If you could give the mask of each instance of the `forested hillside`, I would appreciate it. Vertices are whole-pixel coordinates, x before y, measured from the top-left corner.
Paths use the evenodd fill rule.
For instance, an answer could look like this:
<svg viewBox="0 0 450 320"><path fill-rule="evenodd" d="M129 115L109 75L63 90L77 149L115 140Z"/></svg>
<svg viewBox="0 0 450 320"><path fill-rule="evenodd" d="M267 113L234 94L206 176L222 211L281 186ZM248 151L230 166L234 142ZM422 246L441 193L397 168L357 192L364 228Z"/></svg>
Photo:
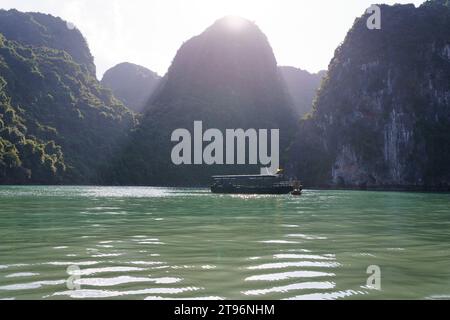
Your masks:
<svg viewBox="0 0 450 320"><path fill-rule="evenodd" d="M0 183L99 183L103 181L99 175L100 169L118 150L118 143L127 136L129 130L135 123L134 115L113 96L110 90L103 88L95 78L91 55L83 38L77 29L70 30L62 20L47 15L22 13L2 10L0 14L0 151ZM71 43L61 45L60 37ZM14 40L8 39L3 33L10 35Z"/></svg>

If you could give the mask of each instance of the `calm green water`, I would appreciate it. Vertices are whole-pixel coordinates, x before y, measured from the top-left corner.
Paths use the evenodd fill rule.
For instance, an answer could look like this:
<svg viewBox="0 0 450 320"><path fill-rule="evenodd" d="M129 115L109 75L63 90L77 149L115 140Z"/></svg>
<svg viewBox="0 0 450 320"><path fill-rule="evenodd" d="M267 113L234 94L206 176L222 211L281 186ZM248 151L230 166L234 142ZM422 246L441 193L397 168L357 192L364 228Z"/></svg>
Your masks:
<svg viewBox="0 0 450 320"><path fill-rule="evenodd" d="M450 195L405 193L338 191L306 191L303 196L246 196L212 195L207 190L179 189L103 187L0 187L0 299L87 299L91 298L126 299L196 298L223 299L301 299L450 298ZM381 271L381 291L367 286L367 267L378 265Z"/></svg>

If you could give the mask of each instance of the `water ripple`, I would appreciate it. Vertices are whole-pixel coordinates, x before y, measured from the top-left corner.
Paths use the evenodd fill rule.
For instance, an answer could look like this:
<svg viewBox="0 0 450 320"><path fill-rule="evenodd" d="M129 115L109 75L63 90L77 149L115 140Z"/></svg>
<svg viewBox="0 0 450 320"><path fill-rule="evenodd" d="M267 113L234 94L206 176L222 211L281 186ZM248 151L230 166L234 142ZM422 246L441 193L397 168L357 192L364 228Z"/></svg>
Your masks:
<svg viewBox="0 0 450 320"><path fill-rule="evenodd" d="M39 275L39 273L27 272L22 272L20 273L16 273L10 274L5 276L5 278L12 278L25 277L29 277Z"/></svg>
<svg viewBox="0 0 450 320"><path fill-rule="evenodd" d="M107 278L81 278L73 282L78 285L99 286L112 286L124 284L133 283L147 282L159 284L169 284L176 283L182 281L182 278L168 277L156 278L144 277L122 276Z"/></svg>
<svg viewBox="0 0 450 320"><path fill-rule="evenodd" d="M83 269L76 272L77 275L89 275L101 273L118 272L129 272L142 271L147 269L136 267L123 267L117 266L119 267L111 267L93 268Z"/></svg>
<svg viewBox="0 0 450 320"><path fill-rule="evenodd" d="M340 291L328 293L316 293L300 295L294 297L283 299L286 300L336 300L336 299L348 297L356 295L363 295L367 293L365 292L351 290L347 290L345 291Z"/></svg>
<svg viewBox="0 0 450 320"><path fill-rule="evenodd" d="M256 275L245 278L245 281L274 281L285 280L295 278L307 278L322 277L326 277L335 276L335 273L330 273L314 271L294 271L290 272L276 273L270 274Z"/></svg>
<svg viewBox="0 0 450 320"><path fill-rule="evenodd" d="M297 283L284 286L275 287L267 289L250 290L242 292L245 295L264 295L270 293L284 293L290 291L296 290L317 289L331 289L335 287L335 283L331 282L303 282L301 283Z"/></svg>
<svg viewBox="0 0 450 320"><path fill-rule="evenodd" d="M258 241L261 243L272 244L296 244L300 243L296 241L280 240L266 240L262 241Z"/></svg>
<svg viewBox="0 0 450 320"><path fill-rule="evenodd" d="M67 296L73 298L81 299L86 298L110 298L123 296L136 295L161 294L170 294L168 295L176 294L193 291L200 290L200 288L194 287L185 287L183 288L154 288L138 290L120 291L101 290L89 289L71 290L59 292L54 293L53 296Z"/></svg>
<svg viewBox="0 0 450 320"><path fill-rule="evenodd" d="M276 259L303 259L322 260L334 260L334 257L317 255L305 254L275 254L274 257Z"/></svg>
<svg viewBox="0 0 450 320"><path fill-rule="evenodd" d="M13 284L12 285L0 286L0 290L12 291L23 290L37 289L42 287L45 286L52 286L64 284L67 282L64 280L55 280L53 281L39 281L27 283Z"/></svg>
<svg viewBox="0 0 450 320"><path fill-rule="evenodd" d="M303 261L299 262L288 262L272 263L268 263L255 266L251 266L246 269L253 270L275 269L279 269L293 267L314 267L333 268L338 267L341 265L339 263L335 262L316 262L306 261Z"/></svg>

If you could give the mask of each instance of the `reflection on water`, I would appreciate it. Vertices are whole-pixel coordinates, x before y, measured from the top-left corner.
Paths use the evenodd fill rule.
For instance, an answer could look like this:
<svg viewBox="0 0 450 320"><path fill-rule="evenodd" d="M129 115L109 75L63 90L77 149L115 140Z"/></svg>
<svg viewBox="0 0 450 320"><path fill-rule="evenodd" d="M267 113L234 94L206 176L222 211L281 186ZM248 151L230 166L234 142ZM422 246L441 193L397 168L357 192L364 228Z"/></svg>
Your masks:
<svg viewBox="0 0 450 320"><path fill-rule="evenodd" d="M441 194L334 191L305 191L302 197L283 196L213 195L208 190L131 187L0 187L0 299L236 299L354 299L399 298L446 299L450 296L450 195ZM367 268L372 265L381 267L381 291L367 287Z"/></svg>

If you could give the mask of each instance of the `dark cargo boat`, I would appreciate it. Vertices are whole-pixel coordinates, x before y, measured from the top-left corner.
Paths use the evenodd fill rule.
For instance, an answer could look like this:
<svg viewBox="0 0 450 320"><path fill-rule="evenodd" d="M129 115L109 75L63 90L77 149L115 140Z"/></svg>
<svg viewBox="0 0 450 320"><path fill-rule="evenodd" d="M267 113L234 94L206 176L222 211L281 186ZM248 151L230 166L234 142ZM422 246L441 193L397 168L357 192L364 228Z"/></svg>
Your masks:
<svg viewBox="0 0 450 320"><path fill-rule="evenodd" d="M215 193L236 194L287 194L293 191L294 189L293 183L285 179L282 174L275 174L273 175L236 175L214 176L212 177L214 181L211 187L211 192Z"/></svg>

